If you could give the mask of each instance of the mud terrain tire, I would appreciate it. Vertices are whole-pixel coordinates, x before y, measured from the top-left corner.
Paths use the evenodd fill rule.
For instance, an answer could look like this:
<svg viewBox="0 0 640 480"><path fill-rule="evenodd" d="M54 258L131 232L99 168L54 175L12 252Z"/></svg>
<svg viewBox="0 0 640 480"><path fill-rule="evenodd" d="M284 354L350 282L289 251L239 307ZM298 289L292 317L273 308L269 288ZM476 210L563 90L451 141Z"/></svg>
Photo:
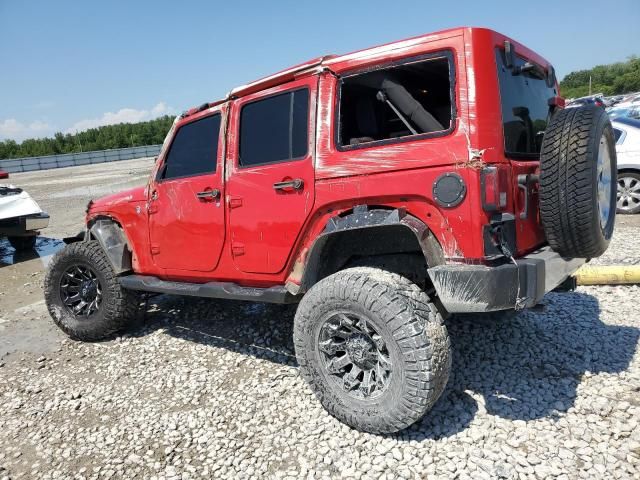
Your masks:
<svg viewBox="0 0 640 480"><path fill-rule="evenodd" d="M451 366L451 356L449 338L441 317L427 295L405 277L376 268L358 267L343 270L320 281L303 297L296 314L294 328L294 342L301 373L326 410L341 421L359 430L374 433L391 433L404 429L419 420L434 405L446 386ZM375 367L366 367L357 361L372 354ZM377 372L368 376L370 382L373 375L377 383L372 391L365 393L372 385L366 381L368 368ZM368 353L360 354L352 347L369 341ZM387 359L388 375L378 375L379 366L384 364L380 357ZM352 363L340 369L333 368L348 361ZM357 379L348 377L355 371L359 371ZM334 336L327 345L327 332ZM334 357L326 352L335 350Z"/></svg>
<svg viewBox="0 0 640 480"><path fill-rule="evenodd" d="M50 314L57 326L72 338L85 341L93 341L105 338L123 329L136 316L138 304L138 297L136 293L122 288L105 253L97 241L74 243L66 246L53 257L45 278L44 286L45 300ZM79 266L84 271L90 270L100 286L101 296L101 301L96 311L87 316L74 314L62 299L61 287L66 272Z"/></svg>
<svg viewBox="0 0 640 480"><path fill-rule="evenodd" d="M562 109L551 120L545 132L540 157L541 164L540 185L540 215L549 245L564 257L575 258L592 258L600 256L606 249L612 236L615 222L617 179L615 141L610 121L604 109L594 106Z"/></svg>

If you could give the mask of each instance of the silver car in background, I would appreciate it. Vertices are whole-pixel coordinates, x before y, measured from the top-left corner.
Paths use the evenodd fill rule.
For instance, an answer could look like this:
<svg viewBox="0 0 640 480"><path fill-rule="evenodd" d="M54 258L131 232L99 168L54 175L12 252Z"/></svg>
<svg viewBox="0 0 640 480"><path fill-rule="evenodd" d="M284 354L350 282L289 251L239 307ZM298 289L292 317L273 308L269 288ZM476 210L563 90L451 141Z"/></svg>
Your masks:
<svg viewBox="0 0 640 480"><path fill-rule="evenodd" d="M631 214L640 213L640 120L626 117L614 117L612 121L616 142L618 176L617 199L617 212L625 214Z"/></svg>

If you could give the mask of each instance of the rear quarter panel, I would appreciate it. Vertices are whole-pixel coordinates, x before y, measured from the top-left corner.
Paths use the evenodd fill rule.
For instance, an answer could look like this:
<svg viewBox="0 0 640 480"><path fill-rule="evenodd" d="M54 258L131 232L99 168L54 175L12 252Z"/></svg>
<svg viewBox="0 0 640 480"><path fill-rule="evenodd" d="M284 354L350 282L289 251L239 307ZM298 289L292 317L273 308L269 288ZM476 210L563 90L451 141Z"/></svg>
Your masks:
<svg viewBox="0 0 640 480"><path fill-rule="evenodd" d="M410 43L385 54L383 61L375 57L340 63L340 70L351 72L377 65L437 52L452 52L455 83L455 106L456 116L452 131L442 136L340 151L335 144L337 96L338 82L333 75L326 73L320 79L316 161L316 210L321 218L324 212L337 212L359 204L395 206L404 208L427 224L439 240L448 259L482 256L480 240L473 232L481 231L482 219L473 213L479 208L477 193L478 174L473 166L475 155L471 147L472 127L469 122L469 92L465 37L460 30L455 33L446 33L417 44ZM458 207L443 209L433 200L432 186L438 176L448 172L455 172L462 176L467 186L467 197Z"/></svg>

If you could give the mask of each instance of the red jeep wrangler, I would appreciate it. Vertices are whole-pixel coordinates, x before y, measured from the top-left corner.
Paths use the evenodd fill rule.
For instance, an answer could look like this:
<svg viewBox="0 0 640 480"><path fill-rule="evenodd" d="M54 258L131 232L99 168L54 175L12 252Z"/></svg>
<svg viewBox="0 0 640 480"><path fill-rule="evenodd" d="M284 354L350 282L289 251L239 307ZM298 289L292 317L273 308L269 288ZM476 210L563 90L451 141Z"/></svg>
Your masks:
<svg viewBox="0 0 640 480"><path fill-rule="evenodd" d="M89 202L85 230L53 258L45 282L46 303L56 324L74 339L97 340L123 328L136 310L138 291L280 303L298 302L293 338L301 373L327 410L343 422L368 432L393 432L413 424L431 408L446 386L451 364L449 340L442 320L448 313L511 310L535 306L545 293L568 284L572 274L584 261L603 254L612 235L615 217L616 160L612 130L605 111L597 107L564 109L553 67L530 49L492 30L461 27L340 56L323 56L231 91L225 99L189 110L175 119L147 186Z"/></svg>

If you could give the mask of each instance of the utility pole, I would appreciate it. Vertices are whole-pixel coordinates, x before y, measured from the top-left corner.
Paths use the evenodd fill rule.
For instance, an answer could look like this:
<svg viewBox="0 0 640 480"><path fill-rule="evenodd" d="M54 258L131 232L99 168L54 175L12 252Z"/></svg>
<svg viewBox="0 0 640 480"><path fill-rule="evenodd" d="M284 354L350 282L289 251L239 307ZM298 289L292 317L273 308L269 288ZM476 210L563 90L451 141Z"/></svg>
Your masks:
<svg viewBox="0 0 640 480"><path fill-rule="evenodd" d="M592 77L590 74L589 81L589 96L593 95L592 94Z"/></svg>

